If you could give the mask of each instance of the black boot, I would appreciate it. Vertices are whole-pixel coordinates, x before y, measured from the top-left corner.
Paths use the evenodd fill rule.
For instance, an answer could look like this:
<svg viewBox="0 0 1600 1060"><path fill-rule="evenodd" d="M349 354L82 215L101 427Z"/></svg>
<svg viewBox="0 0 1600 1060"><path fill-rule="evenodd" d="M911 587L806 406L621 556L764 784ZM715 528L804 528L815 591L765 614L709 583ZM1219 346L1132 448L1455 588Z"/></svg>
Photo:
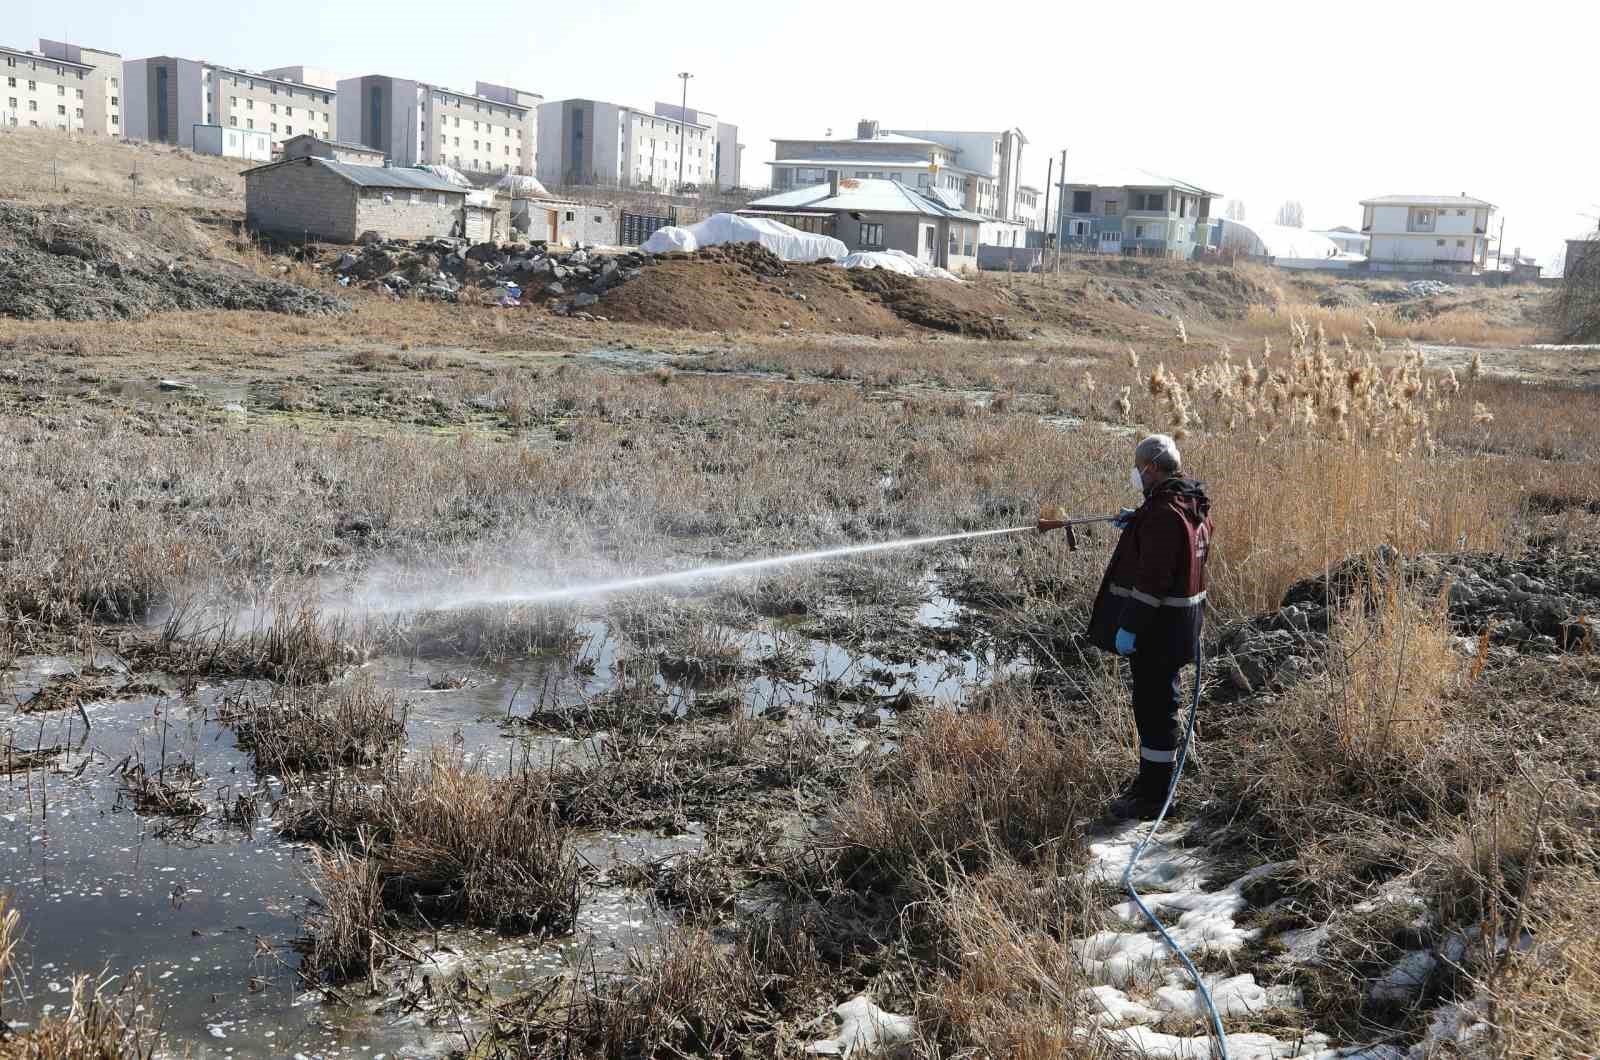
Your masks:
<svg viewBox="0 0 1600 1060"><path fill-rule="evenodd" d="M1166 799L1171 782L1174 767L1172 763L1153 763L1141 758L1139 774L1129 787L1109 804L1108 810L1115 818L1137 820L1152 820L1158 816Z"/></svg>

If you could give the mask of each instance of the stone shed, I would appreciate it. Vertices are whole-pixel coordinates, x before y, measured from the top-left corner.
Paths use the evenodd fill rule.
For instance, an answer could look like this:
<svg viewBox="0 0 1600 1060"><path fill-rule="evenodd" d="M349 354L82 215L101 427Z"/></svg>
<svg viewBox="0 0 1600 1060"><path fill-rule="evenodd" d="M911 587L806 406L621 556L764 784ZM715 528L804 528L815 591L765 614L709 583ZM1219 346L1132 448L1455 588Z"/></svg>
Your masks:
<svg viewBox="0 0 1600 1060"><path fill-rule="evenodd" d="M614 204L541 197L514 199L512 205L513 227L532 239L553 244L572 245L612 245L618 242L618 214Z"/></svg>
<svg viewBox="0 0 1600 1060"><path fill-rule="evenodd" d="M466 190L423 170L349 163L321 157L300 157L245 170L247 227L254 231L283 236L352 243L369 230L386 239L422 239L465 234L467 222Z"/></svg>

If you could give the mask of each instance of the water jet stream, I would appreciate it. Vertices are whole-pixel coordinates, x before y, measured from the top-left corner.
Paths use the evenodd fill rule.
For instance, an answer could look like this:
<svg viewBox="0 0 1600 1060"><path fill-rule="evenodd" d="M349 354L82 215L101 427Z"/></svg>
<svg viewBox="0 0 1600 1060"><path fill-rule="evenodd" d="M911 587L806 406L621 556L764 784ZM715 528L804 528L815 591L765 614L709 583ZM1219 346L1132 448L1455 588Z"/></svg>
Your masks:
<svg viewBox="0 0 1600 1060"><path fill-rule="evenodd" d="M701 567L680 571L580 584L536 591L468 592L455 595L425 595L409 601L409 610L448 610L480 606L540 604L662 586L677 585L717 579L795 564L896 549L910 548L968 539L997 536L1036 530L1034 525L955 533L877 543L846 546L774 557Z"/></svg>

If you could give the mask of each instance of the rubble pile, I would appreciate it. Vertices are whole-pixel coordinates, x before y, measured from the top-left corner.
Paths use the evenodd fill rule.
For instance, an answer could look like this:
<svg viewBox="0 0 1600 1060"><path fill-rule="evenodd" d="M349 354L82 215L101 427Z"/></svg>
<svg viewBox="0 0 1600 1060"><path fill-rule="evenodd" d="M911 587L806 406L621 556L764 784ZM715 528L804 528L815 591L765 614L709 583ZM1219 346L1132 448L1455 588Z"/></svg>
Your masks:
<svg viewBox="0 0 1600 1060"><path fill-rule="evenodd" d="M267 311L302 316L332 315L349 311L350 305L340 298L288 282L257 277L247 270L206 259L203 253L174 252L161 244L159 235L136 226L149 223L148 211L139 211L131 228L118 227L115 216L67 208L49 211L0 202L0 317L71 321L141 319L162 311L223 309Z"/></svg>
<svg viewBox="0 0 1600 1060"><path fill-rule="evenodd" d="M1403 556L1385 545L1371 553L1347 559L1324 574L1302 580L1288 589L1278 610L1255 617L1222 633L1211 660L1222 686L1244 694L1289 685L1315 671L1326 652L1331 610L1344 601L1358 599L1397 578L1423 599L1446 599L1451 626L1458 635L1475 638L1486 634L1490 645L1517 653L1542 654L1591 650L1600 643L1600 553L1536 549L1516 558L1484 551Z"/></svg>
<svg viewBox="0 0 1600 1060"><path fill-rule="evenodd" d="M441 238L421 241L372 239L322 265L332 269L342 285L450 302L473 301L486 304L519 305L528 300L546 301L556 313L573 313L597 304L605 291L639 275L640 270L653 262L652 256L636 251L605 253L589 248L557 250L542 243L472 244L460 239Z"/></svg>

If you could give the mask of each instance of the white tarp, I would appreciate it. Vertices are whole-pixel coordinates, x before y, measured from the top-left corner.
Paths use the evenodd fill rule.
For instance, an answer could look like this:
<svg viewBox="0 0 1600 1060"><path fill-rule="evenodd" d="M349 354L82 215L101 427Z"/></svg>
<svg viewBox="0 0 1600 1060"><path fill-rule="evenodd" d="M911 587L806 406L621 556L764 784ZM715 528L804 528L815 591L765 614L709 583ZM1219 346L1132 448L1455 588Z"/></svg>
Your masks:
<svg viewBox="0 0 1600 1060"><path fill-rule="evenodd" d="M849 254L845 243L832 237L803 232L767 218L749 218L727 213L720 213L689 227L668 226L654 233L641 249L656 254L677 251L692 252L701 248L734 242L757 242L784 261L809 262L824 258L839 260Z"/></svg>
<svg viewBox="0 0 1600 1060"><path fill-rule="evenodd" d="M532 176L512 173L504 175L496 185L499 189L506 192L514 199L549 198L549 193L543 184Z"/></svg>
<svg viewBox="0 0 1600 1060"><path fill-rule="evenodd" d="M471 182L459 170L444 164L434 164L417 167L437 176L453 185L461 187L471 187Z"/></svg>
<svg viewBox="0 0 1600 1060"><path fill-rule="evenodd" d="M494 192L489 189L468 191L466 198L466 204L475 206L493 207L495 200Z"/></svg>
<svg viewBox="0 0 1600 1060"><path fill-rule="evenodd" d="M946 269L931 265L912 255L896 248L878 252L860 252L848 255L838 261L843 268L881 269L917 278L949 280L955 282L964 282Z"/></svg>

